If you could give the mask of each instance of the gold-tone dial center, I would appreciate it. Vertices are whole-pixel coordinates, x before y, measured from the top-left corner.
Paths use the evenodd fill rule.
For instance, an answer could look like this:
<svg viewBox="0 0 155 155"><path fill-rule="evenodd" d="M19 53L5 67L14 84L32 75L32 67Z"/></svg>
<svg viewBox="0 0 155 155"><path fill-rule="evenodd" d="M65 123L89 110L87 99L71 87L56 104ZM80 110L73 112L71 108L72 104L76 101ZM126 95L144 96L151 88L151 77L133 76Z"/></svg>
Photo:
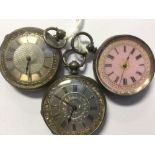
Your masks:
<svg viewBox="0 0 155 155"><path fill-rule="evenodd" d="M31 73L34 73L40 70L44 63L44 56L43 51L36 45L31 43L27 43L25 44L24 44L17 48L17 49L14 54L13 60L16 67L20 72L25 73L27 68L29 69Z"/></svg>
<svg viewBox="0 0 155 155"><path fill-rule="evenodd" d="M127 70L129 67L130 66L128 62L124 62L120 64L120 66L123 70Z"/></svg>
<svg viewBox="0 0 155 155"><path fill-rule="evenodd" d="M1 72L4 78L11 84L16 87L18 87L27 90L34 90L39 88L43 86L49 82L56 74L59 66L60 60L60 54L59 50L51 48L51 47L46 44L43 35L44 30L36 28L32 27L25 27L27 28L22 28L14 31L7 35L7 36L2 43L1 48L2 53L0 57L1 68Z"/></svg>

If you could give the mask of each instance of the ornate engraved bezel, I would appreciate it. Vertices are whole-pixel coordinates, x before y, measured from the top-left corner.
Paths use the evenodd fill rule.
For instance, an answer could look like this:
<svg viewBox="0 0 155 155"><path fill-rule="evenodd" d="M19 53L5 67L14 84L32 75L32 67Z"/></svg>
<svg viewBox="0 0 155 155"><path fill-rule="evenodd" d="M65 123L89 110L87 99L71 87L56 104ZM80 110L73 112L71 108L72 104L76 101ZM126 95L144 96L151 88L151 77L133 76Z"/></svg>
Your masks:
<svg viewBox="0 0 155 155"><path fill-rule="evenodd" d="M142 40L134 36L128 35L117 35L119 36L115 36L108 39L102 44L96 53L94 58L93 67L95 76L98 82L105 88L109 91L115 94L124 96L133 95L138 93L147 87L150 83L154 75L155 67L155 62L153 54L149 46ZM100 74L99 72L98 65L99 61L98 61L102 53L103 55L104 53L104 57L106 57L106 51L110 48L111 44L115 44L115 42L122 42L127 40L131 40L132 41L140 47L138 48L143 48L143 50L147 52L144 56L143 54L144 58L147 54L148 59L149 57L150 63L148 64L146 64L147 70L145 74L147 74L143 80L143 77L140 81L141 83L140 87L139 85L133 85L129 86L132 87L132 90L130 90L126 87L120 86L116 86L116 84L115 84L115 88L118 87L120 88L116 89L115 90L114 87L110 87L108 82L105 80L103 81L99 74ZM104 78L107 79L107 77L105 74ZM113 83L109 84L112 85L112 84Z"/></svg>
<svg viewBox="0 0 155 155"><path fill-rule="evenodd" d="M38 28L30 27L24 27L26 28L22 28L18 29L7 35L6 36L0 48L0 60L1 72L4 78L12 85L16 87L21 88L27 90L32 90L37 89L49 83L55 76L57 72L60 65L61 54L60 50L53 49L51 47L51 51L53 50L53 58L52 67L50 71L49 72L46 77L45 77L39 81L35 82L35 81L30 84L26 82L20 81L15 80L10 74L7 69L5 63L5 52L9 43L16 38L21 36L26 35L26 36L30 34L31 35L37 36L41 38L43 38L43 30Z"/></svg>
<svg viewBox="0 0 155 155"><path fill-rule="evenodd" d="M42 102L41 113L45 122L51 131L52 133L60 135L60 134L64 134L64 133L62 129L56 127L52 118L51 113L50 107L49 104L50 104L48 98L50 91L52 91L52 89L56 89L59 84L67 80L75 79L80 81L80 82L94 91L99 99L99 106L100 106L98 115L98 119L96 119L91 127L92 128L87 128L86 130L78 131L80 132L65 133L65 134L69 134L82 135L91 134L95 132L99 127L103 121L105 117L106 109L106 100L101 89L95 81L89 78L84 76L72 75L67 75L69 76L65 76L59 79L52 84L47 92L44 97Z"/></svg>

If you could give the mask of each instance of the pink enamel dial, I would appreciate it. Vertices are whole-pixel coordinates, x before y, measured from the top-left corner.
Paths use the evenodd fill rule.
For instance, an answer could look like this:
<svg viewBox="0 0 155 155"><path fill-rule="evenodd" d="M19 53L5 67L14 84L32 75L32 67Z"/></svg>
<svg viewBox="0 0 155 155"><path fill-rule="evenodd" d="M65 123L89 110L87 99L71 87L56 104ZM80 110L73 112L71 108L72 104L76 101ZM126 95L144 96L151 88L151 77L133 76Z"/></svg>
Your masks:
<svg viewBox="0 0 155 155"><path fill-rule="evenodd" d="M120 36L116 36L111 38L104 43L102 45L98 51L95 58L94 64L95 74L100 83L107 89L112 92L119 95L132 95L137 93L144 89L151 81L153 77L155 69L155 67L154 69L155 63L153 54L151 50L145 42L138 38L133 36L127 35L124 35Z"/></svg>

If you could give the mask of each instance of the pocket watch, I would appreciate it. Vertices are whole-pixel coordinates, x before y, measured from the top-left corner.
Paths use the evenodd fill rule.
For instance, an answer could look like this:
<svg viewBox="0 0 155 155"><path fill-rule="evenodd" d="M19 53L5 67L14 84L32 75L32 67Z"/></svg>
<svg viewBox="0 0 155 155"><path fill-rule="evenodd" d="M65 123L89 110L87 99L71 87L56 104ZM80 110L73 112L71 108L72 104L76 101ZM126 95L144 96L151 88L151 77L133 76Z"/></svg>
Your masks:
<svg viewBox="0 0 155 155"><path fill-rule="evenodd" d="M44 31L44 30L37 28L31 27L28 27L24 28L18 29L11 33L7 35L6 36L1 46L0 59L1 72L4 78L11 84L16 87L18 87L27 90L33 90L39 88L48 83L54 78L58 70L60 62L61 57L60 50L64 45L65 47L65 41L62 42L64 43L59 44L59 40L63 40L64 36L65 36L65 32L56 28L49 28ZM50 30L55 30L57 35L53 36L51 35L47 32ZM48 41L48 44L45 42Z"/></svg>
<svg viewBox="0 0 155 155"><path fill-rule="evenodd" d="M63 55L63 60L65 65L70 71L72 75L67 75L62 77L54 82L50 87L47 93L44 97L42 103L41 113L47 125L52 133L61 135L62 134L76 135L81 134L91 134L96 131L103 121L105 116L106 108L106 101L102 91L99 86L95 81L90 78L83 76L77 74L79 68L83 66L86 60L86 56L83 56L83 62L79 63L78 61L74 60L69 63L67 61L67 54L75 53L72 49L66 51Z"/></svg>
<svg viewBox="0 0 155 155"><path fill-rule="evenodd" d="M128 35L119 35L117 36L111 37L111 38L104 42L101 46L97 51L95 55L94 64L94 72L97 79L101 85L111 92L120 95L131 95L139 93L141 91L149 85L153 77L155 69L155 63L153 54L151 50L147 44L145 42L138 38L134 36Z"/></svg>

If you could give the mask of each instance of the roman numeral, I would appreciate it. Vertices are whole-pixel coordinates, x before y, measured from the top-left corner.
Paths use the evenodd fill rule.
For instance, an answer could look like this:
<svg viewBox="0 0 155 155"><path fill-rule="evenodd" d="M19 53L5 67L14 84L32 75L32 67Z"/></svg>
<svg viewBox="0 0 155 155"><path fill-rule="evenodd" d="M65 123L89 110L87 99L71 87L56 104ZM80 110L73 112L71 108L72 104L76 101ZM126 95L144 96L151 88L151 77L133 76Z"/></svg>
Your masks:
<svg viewBox="0 0 155 155"><path fill-rule="evenodd" d="M47 48L48 47L44 46L42 47L42 51L45 51Z"/></svg>
<svg viewBox="0 0 155 155"><path fill-rule="evenodd" d="M141 54L140 54L136 56L136 60L140 59L142 56Z"/></svg>
<svg viewBox="0 0 155 155"><path fill-rule="evenodd" d="M88 115L87 118L91 121L95 120L94 119L93 115Z"/></svg>
<svg viewBox="0 0 155 155"><path fill-rule="evenodd" d="M135 48L133 48L131 52L132 56L134 54L135 50Z"/></svg>
<svg viewBox="0 0 155 155"><path fill-rule="evenodd" d="M67 94L68 92L66 88L64 87L62 88L65 93Z"/></svg>
<svg viewBox="0 0 155 155"><path fill-rule="evenodd" d="M12 58L6 58L7 61L12 61L14 59Z"/></svg>
<svg viewBox="0 0 155 155"><path fill-rule="evenodd" d="M127 85L127 79L125 78L123 78L123 85Z"/></svg>
<svg viewBox="0 0 155 155"><path fill-rule="evenodd" d="M84 88L81 89L81 93L84 94L85 94L86 90L85 86Z"/></svg>
<svg viewBox="0 0 155 155"><path fill-rule="evenodd" d="M43 58L52 58L52 56L46 56Z"/></svg>
<svg viewBox="0 0 155 155"><path fill-rule="evenodd" d="M52 107L57 108L58 106L59 105L55 105L51 104Z"/></svg>
<svg viewBox="0 0 155 155"><path fill-rule="evenodd" d="M105 64L105 67L112 67L112 64Z"/></svg>
<svg viewBox="0 0 155 155"><path fill-rule="evenodd" d="M19 43L17 39L16 43L18 47L21 45L20 42Z"/></svg>
<svg viewBox="0 0 155 155"><path fill-rule="evenodd" d="M44 64L43 67L49 69L50 67Z"/></svg>
<svg viewBox="0 0 155 155"><path fill-rule="evenodd" d="M88 100L90 101L90 100L94 99L94 96L90 96Z"/></svg>
<svg viewBox="0 0 155 155"><path fill-rule="evenodd" d="M107 57L113 60L114 58L115 57L109 54Z"/></svg>
<svg viewBox="0 0 155 155"><path fill-rule="evenodd" d="M144 64L139 64L139 66L144 66Z"/></svg>
<svg viewBox="0 0 155 155"><path fill-rule="evenodd" d="M32 77L30 71L28 75L28 80L31 81L32 81Z"/></svg>
<svg viewBox="0 0 155 155"><path fill-rule="evenodd" d="M86 128L86 126L84 122L82 122L83 127Z"/></svg>
<svg viewBox="0 0 155 155"><path fill-rule="evenodd" d="M97 110L97 106L93 106L89 108L91 109L89 110Z"/></svg>
<svg viewBox="0 0 155 155"><path fill-rule="evenodd" d="M61 127L64 128L65 128L67 124L65 120L61 123Z"/></svg>
<svg viewBox="0 0 155 155"><path fill-rule="evenodd" d="M58 113L53 116L55 120L56 119L57 120L61 115L59 114L61 113Z"/></svg>
<svg viewBox="0 0 155 155"><path fill-rule="evenodd" d="M15 50L15 48L11 47L9 49L10 52L14 52Z"/></svg>
<svg viewBox="0 0 155 155"><path fill-rule="evenodd" d="M115 48L116 53L119 54L118 50Z"/></svg>
<svg viewBox="0 0 155 155"><path fill-rule="evenodd" d="M117 83L119 79L119 76L117 76L114 82Z"/></svg>
<svg viewBox="0 0 155 155"><path fill-rule="evenodd" d="M142 73L138 71L136 71L136 75L137 73L140 77L142 74Z"/></svg>
<svg viewBox="0 0 155 155"><path fill-rule="evenodd" d="M40 71L36 73L39 75L37 76L41 77L42 75Z"/></svg>
<svg viewBox="0 0 155 155"><path fill-rule="evenodd" d="M77 85L73 85L73 92L77 92Z"/></svg>
<svg viewBox="0 0 155 155"><path fill-rule="evenodd" d="M126 46L124 46L124 51L126 54Z"/></svg>
<svg viewBox="0 0 155 155"><path fill-rule="evenodd" d="M132 76L130 77L133 83L136 82L136 79Z"/></svg>
<svg viewBox="0 0 155 155"><path fill-rule="evenodd" d="M112 73L106 74L109 76L113 74L115 72L110 72Z"/></svg>
<svg viewBox="0 0 155 155"><path fill-rule="evenodd" d="M77 130L76 129L76 125L74 123L72 127L73 131Z"/></svg>

